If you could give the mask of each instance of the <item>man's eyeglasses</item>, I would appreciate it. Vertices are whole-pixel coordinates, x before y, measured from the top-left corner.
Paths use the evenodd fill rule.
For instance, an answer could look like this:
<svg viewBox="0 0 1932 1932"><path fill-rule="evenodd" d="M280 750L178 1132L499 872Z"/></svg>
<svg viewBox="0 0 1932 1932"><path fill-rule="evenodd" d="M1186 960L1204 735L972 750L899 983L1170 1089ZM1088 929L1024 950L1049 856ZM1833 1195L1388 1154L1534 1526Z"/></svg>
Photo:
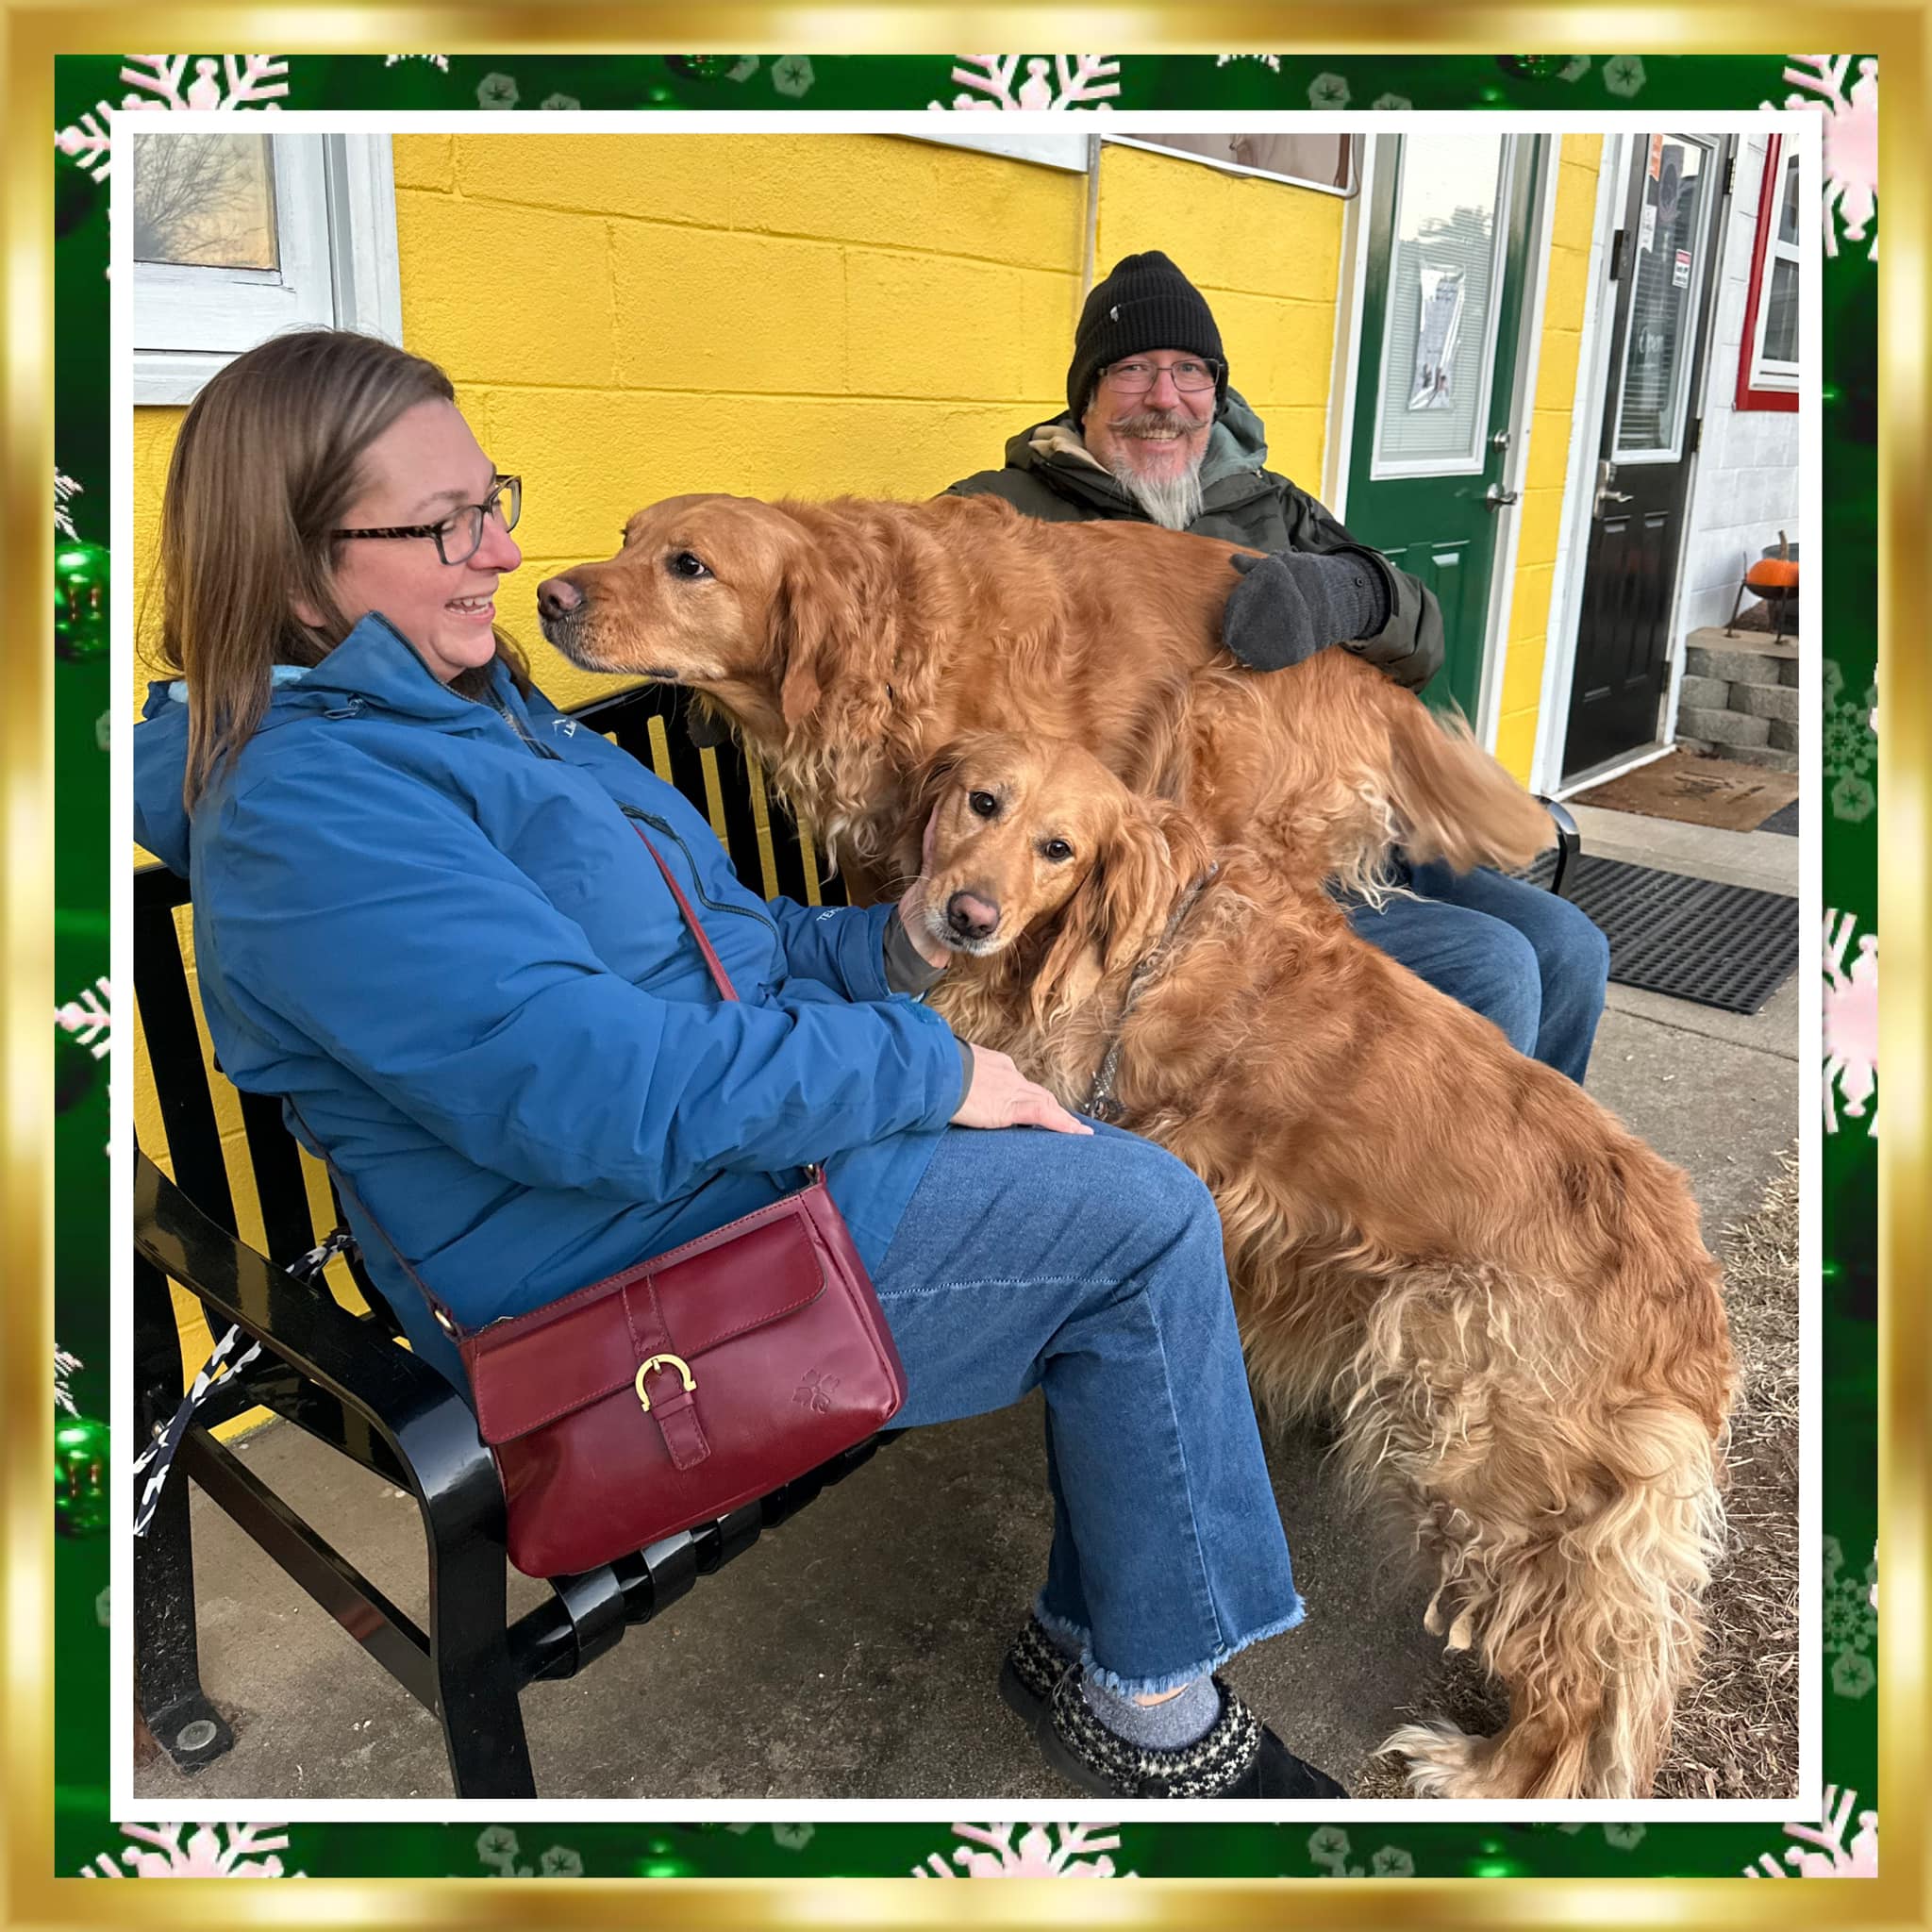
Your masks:
<svg viewBox="0 0 1932 1932"><path fill-rule="evenodd" d="M1171 377L1176 390L1183 393L1195 393L1216 387L1222 364L1195 359L1182 359L1162 367L1137 358L1112 364L1101 378L1124 395L1141 394L1152 388L1159 375L1165 374Z"/></svg>
<svg viewBox="0 0 1932 1932"><path fill-rule="evenodd" d="M328 533L334 539L433 539L443 564L456 565L467 561L482 544L486 516L495 513L506 531L514 528L519 519L521 504L521 478L515 475L495 476L491 491L483 503L460 507L438 525L369 528L337 528Z"/></svg>

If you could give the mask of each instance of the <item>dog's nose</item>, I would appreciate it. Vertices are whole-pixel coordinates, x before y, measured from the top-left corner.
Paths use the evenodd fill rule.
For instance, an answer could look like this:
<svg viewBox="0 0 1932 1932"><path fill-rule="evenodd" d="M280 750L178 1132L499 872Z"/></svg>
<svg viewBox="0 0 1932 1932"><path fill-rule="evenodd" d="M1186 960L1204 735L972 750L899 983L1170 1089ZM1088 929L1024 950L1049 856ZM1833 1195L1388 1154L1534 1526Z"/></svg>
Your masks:
<svg viewBox="0 0 1932 1932"><path fill-rule="evenodd" d="M996 929L1000 919L1000 908L965 891L955 892L947 903L946 914L947 924L952 933L963 939L981 940L991 937Z"/></svg>
<svg viewBox="0 0 1932 1932"><path fill-rule="evenodd" d="M558 575L543 580L538 585L537 597L541 618L548 620L563 620L579 612L585 602L581 591L567 576Z"/></svg>

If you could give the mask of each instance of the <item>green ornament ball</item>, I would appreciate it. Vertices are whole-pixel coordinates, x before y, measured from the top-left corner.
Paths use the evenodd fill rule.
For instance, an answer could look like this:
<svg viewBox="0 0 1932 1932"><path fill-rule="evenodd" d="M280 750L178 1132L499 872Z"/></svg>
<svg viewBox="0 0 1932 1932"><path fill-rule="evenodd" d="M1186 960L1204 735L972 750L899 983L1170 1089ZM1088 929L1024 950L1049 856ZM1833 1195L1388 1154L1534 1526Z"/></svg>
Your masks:
<svg viewBox="0 0 1932 1932"><path fill-rule="evenodd" d="M90 1535L108 1528L108 1459L110 1432L108 1424L92 1417L62 1415L55 1427L55 1507L58 1529L71 1536Z"/></svg>
<svg viewBox="0 0 1932 1932"><path fill-rule="evenodd" d="M1497 64L1505 73L1521 78L1541 80L1556 77L1570 59L1570 56L1510 56L1497 58Z"/></svg>
<svg viewBox="0 0 1932 1932"><path fill-rule="evenodd" d="M108 649L109 596L109 553L104 546L79 541L63 543L57 551L55 560L55 637L57 655L70 661L86 661L103 657Z"/></svg>
<svg viewBox="0 0 1932 1932"><path fill-rule="evenodd" d="M664 64L674 75L707 83L717 82L728 75L741 57L733 55L668 55L664 57Z"/></svg>

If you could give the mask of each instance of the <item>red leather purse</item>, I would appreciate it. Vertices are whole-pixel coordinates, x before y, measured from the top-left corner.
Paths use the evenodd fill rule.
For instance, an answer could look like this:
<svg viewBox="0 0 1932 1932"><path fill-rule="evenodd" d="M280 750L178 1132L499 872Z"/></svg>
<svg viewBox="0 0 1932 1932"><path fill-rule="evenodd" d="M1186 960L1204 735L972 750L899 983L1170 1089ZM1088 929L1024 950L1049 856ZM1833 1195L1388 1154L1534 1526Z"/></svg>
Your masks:
<svg viewBox="0 0 1932 1932"><path fill-rule="evenodd" d="M508 1557L522 1572L540 1578L590 1570L774 1491L876 1431L904 1405L907 1384L899 1356L846 1224L815 1166L806 1187L724 1226L529 1312L467 1331L389 1241L461 1356L472 1384L480 1437L493 1453L505 1492ZM707 937L662 858L645 839L724 999L738 997Z"/></svg>

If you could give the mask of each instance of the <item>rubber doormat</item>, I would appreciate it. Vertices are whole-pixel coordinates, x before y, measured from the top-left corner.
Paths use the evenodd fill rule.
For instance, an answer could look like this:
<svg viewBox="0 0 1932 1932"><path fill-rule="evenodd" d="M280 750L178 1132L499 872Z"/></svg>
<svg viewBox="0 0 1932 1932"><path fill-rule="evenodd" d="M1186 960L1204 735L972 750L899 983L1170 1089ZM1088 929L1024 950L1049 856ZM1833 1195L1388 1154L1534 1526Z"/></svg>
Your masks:
<svg viewBox="0 0 1932 1932"><path fill-rule="evenodd" d="M1565 876L1565 894L1603 929L1610 944L1610 980L1746 1015L1757 1013L1799 964L1798 905L1794 897L1681 875L1585 854L1574 859ZM1543 854L1524 875L1534 884L1547 882L1555 855Z"/></svg>
<svg viewBox="0 0 1932 1932"><path fill-rule="evenodd" d="M1794 799L1772 814L1754 828L1759 831L1795 837L1799 836L1799 802Z"/></svg>

